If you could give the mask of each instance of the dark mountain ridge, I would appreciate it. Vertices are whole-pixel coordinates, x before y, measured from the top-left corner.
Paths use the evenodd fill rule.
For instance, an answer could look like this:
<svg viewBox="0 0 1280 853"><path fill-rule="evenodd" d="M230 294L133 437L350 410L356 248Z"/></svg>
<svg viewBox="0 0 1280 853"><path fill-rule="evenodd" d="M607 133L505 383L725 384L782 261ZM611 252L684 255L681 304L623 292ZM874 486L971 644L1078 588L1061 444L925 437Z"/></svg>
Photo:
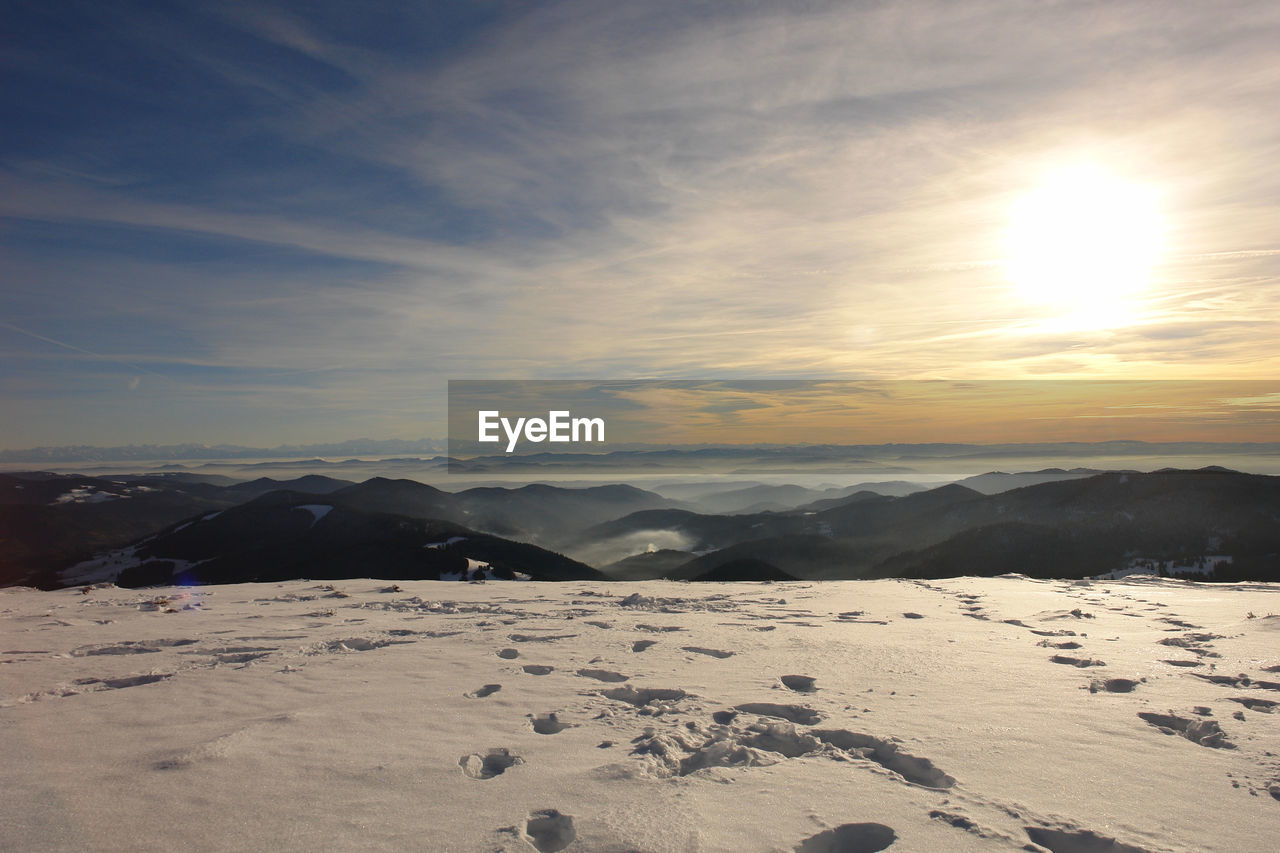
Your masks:
<svg viewBox="0 0 1280 853"><path fill-rule="evenodd" d="M439 579L446 574L467 575L477 567L471 562L487 564L493 576L510 580L518 573L539 580L586 580L603 578L595 569L542 548L481 533L452 522L363 510L343 502L338 491L325 496L281 489L238 506L185 521L133 545L118 557L123 567L115 582L125 586L226 583L364 577L407 580ZM64 574L64 583L82 582L73 569Z"/></svg>
<svg viewBox="0 0 1280 853"><path fill-rule="evenodd" d="M286 481L265 478L227 485L216 481L224 479L184 474L96 477L34 473L19 475L0 475L0 585L22 582L40 586L59 586L58 572L68 566L89 560L97 553L118 549L213 511L228 509L267 494L293 492L311 495L317 502L340 505L347 510L453 523L468 530L553 547L580 528L639 509L674 503L655 494L621 484L573 490L536 484L515 489L481 488L452 493L412 480L376 477L359 484L313 474Z"/></svg>
<svg viewBox="0 0 1280 853"><path fill-rule="evenodd" d="M1020 573L1033 575L1077 577L1120 569L1135 555L1168 560L1226 554L1234 559L1230 567L1217 570L1218 579L1280 580L1280 478L1211 468L1192 471L1168 470L1146 473L1109 473L1048 481L986 496L956 483L899 498L876 496L849 501L821 511L722 516L672 512L634 514L593 528L586 534L606 537L644 531L673 530L690 540L687 551L712 551L669 573L671 577L693 577L728 561L755 557L804 578L830 578Z"/></svg>
<svg viewBox="0 0 1280 853"><path fill-rule="evenodd" d="M335 576L437 577L488 562L496 571L554 579L599 577L595 570L559 553L578 554L593 546L616 543L615 555L646 541L676 543L675 549L628 557L606 567L616 578L699 578L726 565L753 559L800 578L922 577L1013 572L1045 577L1077 577L1123 569L1134 560L1220 563L1212 578L1280 581L1280 478L1211 467L1192 471L1171 469L1148 473L1057 471L1031 472L1043 481L986 495L958 483L896 497L862 492L795 510L722 515L695 512L659 495L622 484L572 489L535 484L513 489L483 487L452 493L414 481L374 478L358 484L311 475L294 481L260 480L228 485L190 476L88 477L39 473L0 476L0 582L54 586L75 581L62 570L114 549L114 562L94 564L101 574L128 567L124 581L158 583L179 578L193 582Z"/></svg>

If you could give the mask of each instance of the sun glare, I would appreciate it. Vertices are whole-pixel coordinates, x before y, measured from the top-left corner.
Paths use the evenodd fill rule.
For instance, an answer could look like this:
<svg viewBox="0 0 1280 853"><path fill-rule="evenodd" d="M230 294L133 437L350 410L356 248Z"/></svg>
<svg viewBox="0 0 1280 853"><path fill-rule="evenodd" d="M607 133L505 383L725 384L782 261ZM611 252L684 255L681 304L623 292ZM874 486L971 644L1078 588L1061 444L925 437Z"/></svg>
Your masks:
<svg viewBox="0 0 1280 853"><path fill-rule="evenodd" d="M1147 287L1151 269L1160 254L1162 226L1153 189L1121 180L1094 166L1082 166L1058 171L1021 197L1015 205L1007 235L1005 271L1021 296L1029 301L1044 304L1068 313L1092 316L1097 320L1116 315L1123 305Z"/></svg>

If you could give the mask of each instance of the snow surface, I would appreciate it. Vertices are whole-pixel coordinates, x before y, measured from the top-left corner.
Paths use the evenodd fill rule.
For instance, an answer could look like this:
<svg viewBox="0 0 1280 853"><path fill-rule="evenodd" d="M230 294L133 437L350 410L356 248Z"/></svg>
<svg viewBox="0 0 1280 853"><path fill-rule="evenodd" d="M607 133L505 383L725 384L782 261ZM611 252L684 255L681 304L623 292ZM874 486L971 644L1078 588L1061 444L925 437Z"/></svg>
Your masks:
<svg viewBox="0 0 1280 853"><path fill-rule="evenodd" d="M468 565L467 571L445 572L440 572L440 581L484 580L489 581L503 581L508 579L499 576L493 572L489 563L480 561L470 558L466 558ZM522 572L512 571L513 579L517 581L531 581L531 576Z"/></svg>
<svg viewBox="0 0 1280 853"><path fill-rule="evenodd" d="M313 517L311 526L314 527L314 525L326 516L334 508L330 505L300 505L294 508L304 510L311 513Z"/></svg>
<svg viewBox="0 0 1280 853"><path fill-rule="evenodd" d="M761 584L603 583L451 584L362 580L153 589L0 589L0 849L104 850L795 851L1272 851L1280 828L1280 586L1260 584L1212 585L1148 578L1119 581L1038 581L1018 578Z"/></svg>
<svg viewBox="0 0 1280 853"><path fill-rule="evenodd" d="M423 546L424 548L433 549L439 549L447 547L460 542L466 541L467 537L461 536L454 536L440 542L429 543Z"/></svg>
<svg viewBox="0 0 1280 853"><path fill-rule="evenodd" d="M101 503L126 497L114 493L98 491L92 487L82 487L73 489L55 498L51 505L58 505L70 503Z"/></svg>
<svg viewBox="0 0 1280 853"><path fill-rule="evenodd" d="M1233 555L1208 555L1200 558L1195 562L1182 562L1175 560L1164 560L1142 557L1133 557L1125 568L1093 576L1092 580L1116 580L1141 575L1158 576L1162 569L1166 576L1196 575L1207 576L1213 572L1220 566L1230 566L1233 562Z"/></svg>
<svg viewBox="0 0 1280 853"><path fill-rule="evenodd" d="M89 560L83 561L58 572L59 577L63 583L93 584L114 581L123 570L140 566L144 561L137 556L138 546L128 546L121 549L115 549L95 556Z"/></svg>

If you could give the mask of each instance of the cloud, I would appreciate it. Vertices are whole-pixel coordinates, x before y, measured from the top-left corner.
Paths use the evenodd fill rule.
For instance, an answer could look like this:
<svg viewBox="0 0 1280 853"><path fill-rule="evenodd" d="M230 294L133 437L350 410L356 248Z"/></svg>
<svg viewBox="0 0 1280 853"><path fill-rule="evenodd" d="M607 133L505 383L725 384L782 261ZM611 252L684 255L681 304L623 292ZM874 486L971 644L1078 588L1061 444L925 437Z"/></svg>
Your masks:
<svg viewBox="0 0 1280 853"><path fill-rule="evenodd" d="M373 411L398 413L398 435L430 432L429 397L451 376L883 377L1098 375L1265 375L1280 367L1270 306L1280 294L1274 223L1280 178L1261 166L1280 154L1280 128L1265 120L1279 73L1272 55L1280 11L1266 3L1169 7L1156 15L1143 3L1010 5L993 3L604 4L573 1L455 17L435 43L426 19L375 4L357 31L339 7L320 4L305 17L275 4L231 5L211 13L120 13L107 37L128 42L138 68L167 71L151 92L128 73L69 61L57 78L80 99L93 72L119 116L47 134L44 150L5 157L0 174L0 215L79 245L79 256L34 245L4 260L8 280L34 281L5 295L1 304L18 325L48 339L89 341L95 358L146 366L192 388L194 407L261 394L325 415L321 441L365 432ZM1071 161L1093 161L1161 188L1174 246L1128 325L1104 330L1054 328L1052 313L1014 297L999 266L1011 201L1046 170ZM30 50L13 60L53 87L50 59ZM26 366L50 355L35 339L2 341L27 352Z"/></svg>

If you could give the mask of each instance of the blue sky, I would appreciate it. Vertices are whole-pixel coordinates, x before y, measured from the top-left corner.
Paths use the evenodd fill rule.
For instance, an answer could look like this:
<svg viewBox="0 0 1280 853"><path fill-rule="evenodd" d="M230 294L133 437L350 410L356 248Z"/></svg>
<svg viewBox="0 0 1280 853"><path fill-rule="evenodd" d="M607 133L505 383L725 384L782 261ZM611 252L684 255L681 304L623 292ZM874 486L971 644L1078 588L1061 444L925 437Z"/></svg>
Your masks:
<svg viewBox="0 0 1280 853"><path fill-rule="evenodd" d="M451 378L1263 378L1278 372L1280 125L1274 106L1280 86L1280 8L1273 3L981 2L718 3L656 2L217 3L3 3L0 100L0 447L198 441L257 445L443 435L446 381ZM1007 236L1020 197L1081 164L1109 176L1081 216L1102 218L1120 199L1105 186L1140 186L1159 209L1161 248L1122 305L1107 289L1068 286L1027 296L1006 275Z"/></svg>

